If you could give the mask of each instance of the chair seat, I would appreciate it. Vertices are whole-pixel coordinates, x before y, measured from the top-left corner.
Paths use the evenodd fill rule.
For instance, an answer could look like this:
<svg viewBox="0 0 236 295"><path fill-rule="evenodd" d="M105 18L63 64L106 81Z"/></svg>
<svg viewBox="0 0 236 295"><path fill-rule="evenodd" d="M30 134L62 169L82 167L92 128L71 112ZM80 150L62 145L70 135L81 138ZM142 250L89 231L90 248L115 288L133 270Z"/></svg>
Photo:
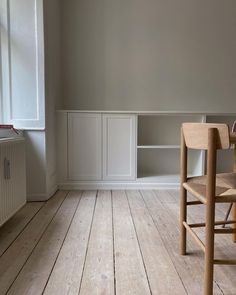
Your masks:
<svg viewBox="0 0 236 295"><path fill-rule="evenodd" d="M227 202L231 203L232 202L236 202L236 173L222 173L216 175L216 202ZM200 176L198 177L194 177L188 178L187 183L186 181L183 185L185 188L187 190L199 199L201 202L206 203L206 188L207 176Z"/></svg>

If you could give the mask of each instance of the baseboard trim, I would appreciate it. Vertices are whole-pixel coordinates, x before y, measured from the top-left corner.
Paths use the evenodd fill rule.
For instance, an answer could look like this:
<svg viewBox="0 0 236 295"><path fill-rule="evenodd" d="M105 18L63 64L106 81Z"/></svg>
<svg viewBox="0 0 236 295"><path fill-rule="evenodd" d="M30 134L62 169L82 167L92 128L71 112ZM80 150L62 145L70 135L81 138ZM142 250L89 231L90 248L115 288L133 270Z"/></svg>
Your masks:
<svg viewBox="0 0 236 295"><path fill-rule="evenodd" d="M180 184L176 183L149 183L127 182L93 182L95 181L85 182L80 181L78 182L69 182L61 183L58 185L58 189L65 190L94 190L98 189L109 190L117 190L124 189L128 190L139 189L178 189Z"/></svg>
<svg viewBox="0 0 236 295"><path fill-rule="evenodd" d="M49 198L47 194L45 193L36 193L38 194L31 193L33 194L28 194L27 197L27 202L36 202L47 201Z"/></svg>
<svg viewBox="0 0 236 295"><path fill-rule="evenodd" d="M58 188L58 184L54 184L56 185L52 186L48 193L47 192L48 200L50 198L57 192Z"/></svg>
<svg viewBox="0 0 236 295"><path fill-rule="evenodd" d="M27 197L27 201L33 202L37 202L46 201L50 199L56 192L58 189L58 185L56 185L51 189L50 190L50 191L46 193L47 192L34 194L28 194Z"/></svg>

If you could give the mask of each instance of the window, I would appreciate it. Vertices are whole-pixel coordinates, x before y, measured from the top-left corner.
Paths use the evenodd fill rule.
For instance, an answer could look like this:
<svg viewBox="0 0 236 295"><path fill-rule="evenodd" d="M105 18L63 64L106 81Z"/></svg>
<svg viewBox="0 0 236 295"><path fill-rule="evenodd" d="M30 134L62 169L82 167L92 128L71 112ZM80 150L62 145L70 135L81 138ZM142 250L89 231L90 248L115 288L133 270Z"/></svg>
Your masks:
<svg viewBox="0 0 236 295"><path fill-rule="evenodd" d="M1 118L4 123L10 123L15 125L15 127L25 129L43 129L45 126L45 108L44 103L45 99L44 78L44 58L43 25L43 5L42 0L2 0L0 4L0 10L1 32L0 36L1 44L1 48L0 52L1 56L1 104L2 114Z"/></svg>

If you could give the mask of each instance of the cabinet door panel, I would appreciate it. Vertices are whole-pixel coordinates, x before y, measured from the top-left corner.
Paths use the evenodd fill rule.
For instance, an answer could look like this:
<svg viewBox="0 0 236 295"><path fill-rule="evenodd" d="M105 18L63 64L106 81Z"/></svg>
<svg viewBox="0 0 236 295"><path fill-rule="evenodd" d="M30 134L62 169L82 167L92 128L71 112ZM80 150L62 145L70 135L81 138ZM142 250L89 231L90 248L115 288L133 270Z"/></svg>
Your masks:
<svg viewBox="0 0 236 295"><path fill-rule="evenodd" d="M70 180L101 180L102 176L101 169L101 160L102 156L101 145L101 114L88 114L70 113L68 117L68 168L69 176L68 174Z"/></svg>
<svg viewBox="0 0 236 295"><path fill-rule="evenodd" d="M103 115L103 180L134 180L136 175L135 171L136 145L136 115L113 115Z"/></svg>

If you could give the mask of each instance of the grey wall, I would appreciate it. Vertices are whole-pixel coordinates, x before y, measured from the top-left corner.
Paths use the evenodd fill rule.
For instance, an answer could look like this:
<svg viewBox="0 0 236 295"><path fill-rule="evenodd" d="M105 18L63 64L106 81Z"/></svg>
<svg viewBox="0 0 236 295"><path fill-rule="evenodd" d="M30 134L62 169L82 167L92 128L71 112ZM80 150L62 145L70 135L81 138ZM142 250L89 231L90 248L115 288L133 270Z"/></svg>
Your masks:
<svg viewBox="0 0 236 295"><path fill-rule="evenodd" d="M45 200L46 190L46 165L45 152L46 154L45 147L45 131L25 131L24 134L26 142L26 169L27 191L27 201L41 201Z"/></svg>
<svg viewBox="0 0 236 295"><path fill-rule="evenodd" d="M45 87L46 93L46 128L45 132L46 146L46 187L47 195L51 195L57 186L56 163L56 133L55 110L61 107L61 37L61 4L60 0L49 0L51 1L44 0L44 18L45 40L45 69L46 83Z"/></svg>
<svg viewBox="0 0 236 295"><path fill-rule="evenodd" d="M236 111L236 0L230 0L66 0L62 0L62 68L63 108L70 109L139 110L176 110L232 112Z"/></svg>

